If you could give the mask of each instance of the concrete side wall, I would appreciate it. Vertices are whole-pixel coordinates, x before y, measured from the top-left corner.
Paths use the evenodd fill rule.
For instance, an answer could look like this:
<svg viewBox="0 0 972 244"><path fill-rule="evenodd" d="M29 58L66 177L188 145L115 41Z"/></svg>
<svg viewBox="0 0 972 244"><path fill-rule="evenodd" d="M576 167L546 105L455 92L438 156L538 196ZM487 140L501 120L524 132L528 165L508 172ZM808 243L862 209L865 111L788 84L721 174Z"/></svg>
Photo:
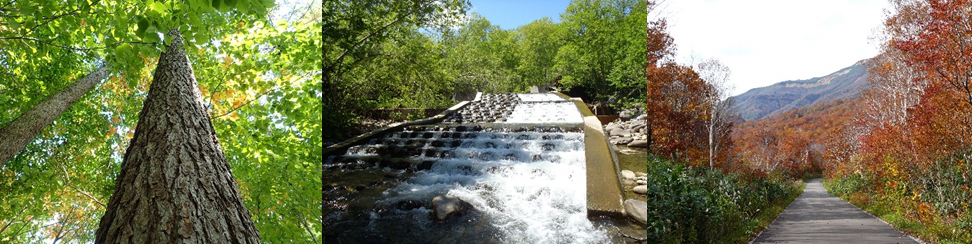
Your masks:
<svg viewBox="0 0 972 244"><path fill-rule="evenodd" d="M376 136L378 136L388 131L401 128L406 126L413 125L432 124L441 122L447 115L464 107L470 101L463 101L443 111L438 114L428 118L412 121L397 123L393 123L379 129L362 134L355 137L330 146L323 150L323 155L328 155L332 153L341 153L349 147L361 141L370 139Z"/></svg>
<svg viewBox="0 0 972 244"><path fill-rule="evenodd" d="M573 101L584 117L584 135L587 178L587 198L588 216L608 216L624 218L622 185L620 179L617 159L608 142L599 119L590 111L585 103L579 98L568 98ZM554 92L559 96L567 98L564 94Z"/></svg>

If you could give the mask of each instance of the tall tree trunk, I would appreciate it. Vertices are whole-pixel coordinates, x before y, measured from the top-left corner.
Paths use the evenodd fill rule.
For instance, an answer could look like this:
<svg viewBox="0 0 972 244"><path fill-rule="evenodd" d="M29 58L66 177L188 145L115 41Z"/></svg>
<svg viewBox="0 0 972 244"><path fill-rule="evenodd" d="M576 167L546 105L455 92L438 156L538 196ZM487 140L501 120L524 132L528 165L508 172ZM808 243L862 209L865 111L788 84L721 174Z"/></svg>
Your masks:
<svg viewBox="0 0 972 244"><path fill-rule="evenodd" d="M95 87L99 82L107 77L106 67L102 66L93 72L63 89L34 106L6 125L0 128L0 167L12 159L41 133L49 124L78 100L82 96Z"/></svg>
<svg viewBox="0 0 972 244"><path fill-rule="evenodd" d="M96 243L259 243L259 235L242 200L207 113L203 105L194 74L183 48L183 40L176 29L168 31L172 41L160 58L148 96L144 102L135 134L125 154L121 171L117 178L115 189L96 233Z"/></svg>
<svg viewBox="0 0 972 244"><path fill-rule="evenodd" d="M711 115L710 116L708 128L708 138L709 160L709 166L710 168L714 168L714 145L713 140L714 142L715 124L715 120L714 115ZM715 109L711 109L713 110L713 114Z"/></svg>

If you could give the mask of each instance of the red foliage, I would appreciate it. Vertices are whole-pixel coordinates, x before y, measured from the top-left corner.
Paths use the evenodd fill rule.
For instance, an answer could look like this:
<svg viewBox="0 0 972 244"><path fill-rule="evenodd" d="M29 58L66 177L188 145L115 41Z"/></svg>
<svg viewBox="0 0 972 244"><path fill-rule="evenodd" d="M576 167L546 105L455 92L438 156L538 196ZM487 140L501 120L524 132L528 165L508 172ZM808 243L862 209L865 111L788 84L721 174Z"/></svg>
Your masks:
<svg viewBox="0 0 972 244"><path fill-rule="evenodd" d="M741 163L753 168L765 171L783 170L793 177L798 177L808 173L821 172L825 158L835 158L835 152L844 151L847 143L841 144L843 136L843 128L851 124L851 120L856 112L854 108L860 103L856 100L835 100L766 117L760 120L746 122L738 126L732 133L733 140L736 144L735 153Z"/></svg>
<svg viewBox="0 0 972 244"><path fill-rule="evenodd" d="M707 137L705 123L710 105L706 103L704 97L711 88L691 68L672 63L668 63L649 73L648 81L648 102L647 106L649 130L650 134L649 146L653 153L688 162L697 163L704 161L706 155Z"/></svg>

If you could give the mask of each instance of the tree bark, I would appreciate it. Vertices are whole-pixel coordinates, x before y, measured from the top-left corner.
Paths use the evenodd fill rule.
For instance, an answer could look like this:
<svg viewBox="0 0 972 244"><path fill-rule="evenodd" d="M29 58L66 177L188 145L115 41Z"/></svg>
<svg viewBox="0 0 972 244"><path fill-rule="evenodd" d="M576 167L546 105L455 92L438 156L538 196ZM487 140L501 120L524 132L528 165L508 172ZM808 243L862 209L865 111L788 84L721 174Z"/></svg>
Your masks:
<svg viewBox="0 0 972 244"><path fill-rule="evenodd" d="M96 243L259 243L259 236L248 211L244 205L207 113L203 105L197 82L183 47L183 40L176 29L168 31L173 40L161 56L133 138L125 154L121 171L116 180L116 186L96 234Z"/></svg>
<svg viewBox="0 0 972 244"><path fill-rule="evenodd" d="M82 96L95 87L99 82L107 77L106 67L102 66L81 79L72 83L68 86L34 106L0 129L0 166L11 160L32 141L55 119L77 101Z"/></svg>

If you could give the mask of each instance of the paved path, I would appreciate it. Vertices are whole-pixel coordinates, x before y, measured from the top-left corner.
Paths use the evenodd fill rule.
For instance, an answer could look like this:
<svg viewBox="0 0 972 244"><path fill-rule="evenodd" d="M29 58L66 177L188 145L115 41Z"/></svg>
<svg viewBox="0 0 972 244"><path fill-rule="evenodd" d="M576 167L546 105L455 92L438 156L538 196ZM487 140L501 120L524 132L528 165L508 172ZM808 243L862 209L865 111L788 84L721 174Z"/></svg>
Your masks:
<svg viewBox="0 0 972 244"><path fill-rule="evenodd" d="M802 195L789 205L784 211L753 243L917 243L913 239L860 209L826 192L819 179L815 179L808 182Z"/></svg>

